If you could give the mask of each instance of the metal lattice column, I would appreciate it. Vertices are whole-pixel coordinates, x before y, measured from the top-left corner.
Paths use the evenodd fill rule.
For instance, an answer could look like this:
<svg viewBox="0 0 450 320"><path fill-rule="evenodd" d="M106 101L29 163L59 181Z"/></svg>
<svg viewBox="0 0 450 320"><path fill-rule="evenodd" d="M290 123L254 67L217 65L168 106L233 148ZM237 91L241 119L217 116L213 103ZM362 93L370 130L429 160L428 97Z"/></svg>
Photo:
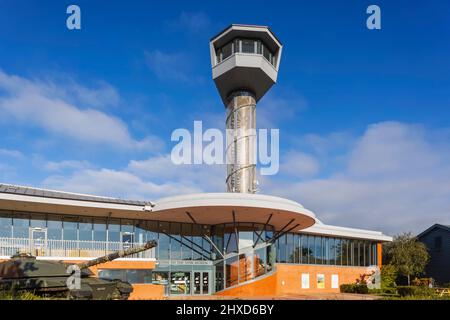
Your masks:
<svg viewBox="0 0 450 320"><path fill-rule="evenodd" d="M238 91L231 94L228 99L226 124L227 134L227 147L226 151L227 163L227 178L226 180L228 192L245 193L255 193L257 184L256 179L256 101L254 95L246 91Z"/></svg>

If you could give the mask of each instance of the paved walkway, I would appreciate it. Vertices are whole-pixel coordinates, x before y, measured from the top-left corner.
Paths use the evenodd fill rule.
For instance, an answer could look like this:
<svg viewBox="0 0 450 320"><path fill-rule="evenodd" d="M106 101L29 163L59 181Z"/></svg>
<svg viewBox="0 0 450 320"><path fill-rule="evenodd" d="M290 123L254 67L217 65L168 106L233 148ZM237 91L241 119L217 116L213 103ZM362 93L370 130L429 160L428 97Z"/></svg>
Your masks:
<svg viewBox="0 0 450 320"><path fill-rule="evenodd" d="M331 293L327 294L303 295L287 295L272 297L265 296L241 297L228 297L212 295L213 296L172 296L165 298L168 300L374 300L381 298L379 296L364 294Z"/></svg>

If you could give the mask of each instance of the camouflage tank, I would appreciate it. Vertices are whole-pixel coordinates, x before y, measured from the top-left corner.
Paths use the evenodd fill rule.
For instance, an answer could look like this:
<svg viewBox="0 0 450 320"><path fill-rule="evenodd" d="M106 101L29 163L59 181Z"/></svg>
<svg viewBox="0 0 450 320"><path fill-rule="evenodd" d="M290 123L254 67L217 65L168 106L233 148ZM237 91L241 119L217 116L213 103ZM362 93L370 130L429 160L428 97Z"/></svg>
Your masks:
<svg viewBox="0 0 450 320"><path fill-rule="evenodd" d="M156 246L156 241L149 241L146 244L132 247L126 250L114 252L110 254L82 263L74 264L65 263L60 261L40 260L33 256L28 254L20 254L12 256L10 260L0 263L0 291L12 293L13 294L25 292L31 292L37 295L47 297L77 299L93 299L97 300L114 299L126 300L134 289L128 282L117 280L102 279L95 277L89 267L91 267L150 249ZM79 273L78 282L75 274Z"/></svg>

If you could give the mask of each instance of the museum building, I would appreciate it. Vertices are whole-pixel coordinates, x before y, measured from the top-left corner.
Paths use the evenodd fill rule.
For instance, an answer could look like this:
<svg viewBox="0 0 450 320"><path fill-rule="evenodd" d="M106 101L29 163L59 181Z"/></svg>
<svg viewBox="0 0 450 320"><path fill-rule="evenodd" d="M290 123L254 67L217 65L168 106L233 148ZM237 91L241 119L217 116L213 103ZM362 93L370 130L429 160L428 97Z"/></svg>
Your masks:
<svg viewBox="0 0 450 320"><path fill-rule="evenodd" d="M243 129L256 129L256 104L276 81L282 52L282 44L267 26L231 25L212 39L210 45L213 78L226 109L226 128L236 132L235 137L227 146L227 157L240 160L228 165L226 183L228 192L173 196L154 201L135 201L4 184L0 184L0 260L5 260L17 253L30 253L40 259L81 262L115 251L142 244L150 240L157 240L157 247L126 258L119 259L93 267L92 271L101 278L120 279L130 282L135 287L131 299L150 299L176 295L273 296L327 292L339 292L339 285L372 278L382 265L381 254L382 243L393 239L381 232L325 225L313 213L295 201L256 193L256 165L253 158L256 138Z"/></svg>

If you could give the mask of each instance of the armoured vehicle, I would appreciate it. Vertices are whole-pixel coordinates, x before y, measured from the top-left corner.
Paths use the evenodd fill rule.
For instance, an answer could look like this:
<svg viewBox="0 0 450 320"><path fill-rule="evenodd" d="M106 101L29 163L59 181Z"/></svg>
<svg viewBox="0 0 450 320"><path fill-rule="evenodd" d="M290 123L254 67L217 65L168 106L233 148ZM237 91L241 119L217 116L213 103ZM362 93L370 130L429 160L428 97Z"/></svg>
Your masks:
<svg viewBox="0 0 450 320"><path fill-rule="evenodd" d="M94 266L150 249L157 245L156 241L149 241L146 244L115 252L86 262L75 264L71 264L58 261L41 260L29 254L19 254L12 256L10 260L0 263L0 291L7 292L14 294L22 292L31 292L37 295L48 297L74 299L89 299L104 300L115 299L126 300L133 290L132 286L127 282L116 280L102 279L95 277L93 272L88 268Z"/></svg>

